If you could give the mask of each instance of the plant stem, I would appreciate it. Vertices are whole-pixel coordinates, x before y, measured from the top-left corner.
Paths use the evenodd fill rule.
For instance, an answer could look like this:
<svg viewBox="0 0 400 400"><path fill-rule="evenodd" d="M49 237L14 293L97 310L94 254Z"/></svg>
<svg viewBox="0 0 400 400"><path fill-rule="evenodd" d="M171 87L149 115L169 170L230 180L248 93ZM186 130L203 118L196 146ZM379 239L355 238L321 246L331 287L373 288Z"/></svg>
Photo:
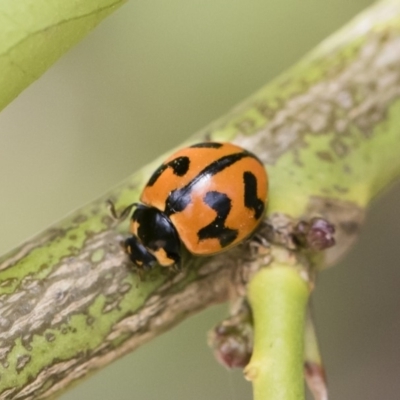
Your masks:
<svg viewBox="0 0 400 400"><path fill-rule="evenodd" d="M328 400L328 393L325 370L322 360L312 315L311 310L309 309L306 317L305 336L305 352L304 360L305 376L308 387L315 400Z"/></svg>
<svg viewBox="0 0 400 400"><path fill-rule="evenodd" d="M116 226L108 214L105 200L112 199L120 209L138 200L139 193L161 161L156 160L99 199L80 209L48 230L0 258L0 399L19 398L51 398L81 378L141 345L193 313L214 303L225 301L231 296L233 286L237 293L243 293L249 269L242 260L248 259L243 247L208 258L185 257L185 271L173 278L157 269L149 273L144 281L131 272L131 266L118 244L128 233L128 222ZM190 139L190 143L212 140L233 142L256 154L268 168L270 178L269 217L311 218L317 215L329 220L336 228L336 246L325 252L325 265L332 265L351 247L358 235L368 203L400 175L399 145L400 133L400 0L379 1L325 42L298 64L266 86L237 108ZM257 315L256 330L267 331L265 339L257 331L256 360L269 348L258 341L279 338L267 361L275 363L270 377L266 378L267 391L277 391L278 399L291 389L301 394L285 398L302 399L302 373L300 353L302 346L302 319L295 324L290 318L302 318L302 302L291 304L290 283L282 275L276 282L266 282L269 290L251 298L260 297L260 305L253 305ZM49 54L58 57L66 46L64 26L76 41L87 23L97 23L111 8L97 17L79 18L82 8L70 1L71 17L61 28L62 14L43 13L42 2L29 0L37 8L34 15L44 28L29 40L20 40L9 58L18 75L15 79L4 73L3 78L16 90L2 91L0 98L0 108L23 88L18 74L22 71L30 71L23 78L37 77L50 63ZM25 13L20 14L20 2L1 2L0 11L24 31ZM288 367L288 356L280 349L283 339L287 339L285 346L293 352L296 380ZM256 398L262 398L264 382L255 379ZM288 338L279 336L278 322L288 326ZM103 0L102 4L121 4L119 0ZM96 0L80 3L89 8ZM62 46L57 46L54 39L62 39ZM291 372L278 379L277 374Z"/></svg>
<svg viewBox="0 0 400 400"><path fill-rule="evenodd" d="M271 267L261 269L250 282L248 290L248 297L252 308L254 320L254 348L251 360L245 371L246 378L253 382L254 400L304 400L304 369L303 365L304 357L304 328L306 308L310 291L307 283L295 268L287 265L274 262Z"/></svg>

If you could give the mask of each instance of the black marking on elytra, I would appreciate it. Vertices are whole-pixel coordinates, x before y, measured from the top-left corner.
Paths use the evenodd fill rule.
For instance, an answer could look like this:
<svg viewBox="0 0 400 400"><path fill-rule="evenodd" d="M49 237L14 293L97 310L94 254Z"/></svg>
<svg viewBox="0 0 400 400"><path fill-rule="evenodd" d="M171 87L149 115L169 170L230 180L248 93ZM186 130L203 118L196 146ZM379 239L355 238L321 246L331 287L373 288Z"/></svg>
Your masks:
<svg viewBox="0 0 400 400"><path fill-rule="evenodd" d="M183 188L172 190L165 203L165 214L170 215L182 211L187 207L191 200L191 192L197 183L203 180L208 180L213 176L227 168L242 159L248 157L256 158L254 155L246 151L243 151L239 153L235 153L221 157L208 165L202 170L187 184Z"/></svg>
<svg viewBox="0 0 400 400"><path fill-rule="evenodd" d="M189 147L193 148L219 148L223 146L223 144L222 143L210 142L205 142L201 143L195 144Z"/></svg>
<svg viewBox="0 0 400 400"><path fill-rule="evenodd" d="M166 201L165 205L165 209L164 211L167 216L169 216L175 213L182 211L190 204L191 200L191 187L185 187L171 191Z"/></svg>
<svg viewBox="0 0 400 400"><path fill-rule="evenodd" d="M203 198L204 202L217 213L216 218L209 224L198 231L199 240L210 239L217 239L220 241L221 247L226 247L235 240L238 234L237 230L226 227L225 223L231 209L231 199L226 194L215 191L209 191Z"/></svg>
<svg viewBox="0 0 400 400"><path fill-rule="evenodd" d="M174 174L181 177L185 175L189 169L190 161L189 157L181 156L162 165L156 170L148 181L147 186L153 186L158 179L167 168L172 168Z"/></svg>
<svg viewBox="0 0 400 400"><path fill-rule="evenodd" d="M254 218L259 220L264 210L264 202L257 197L257 180L254 174L248 171L243 173L244 189L244 203L247 208L254 210Z"/></svg>

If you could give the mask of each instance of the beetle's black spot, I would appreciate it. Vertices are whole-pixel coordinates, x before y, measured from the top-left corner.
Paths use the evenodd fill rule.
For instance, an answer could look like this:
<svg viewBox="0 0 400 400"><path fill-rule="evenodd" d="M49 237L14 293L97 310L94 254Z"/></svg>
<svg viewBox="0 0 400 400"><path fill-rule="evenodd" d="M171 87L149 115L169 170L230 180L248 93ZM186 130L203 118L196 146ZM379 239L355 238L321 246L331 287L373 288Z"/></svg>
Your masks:
<svg viewBox="0 0 400 400"><path fill-rule="evenodd" d="M254 174L248 171L243 173L244 189L244 203L247 208L254 210L254 215L255 219L259 219L264 211L264 202L257 197L257 180Z"/></svg>
<svg viewBox="0 0 400 400"><path fill-rule="evenodd" d="M165 214L169 216L177 212L183 211L189 204L191 200L191 195L190 190L186 186L181 189L176 189L170 192L165 204Z"/></svg>
<svg viewBox="0 0 400 400"><path fill-rule="evenodd" d="M168 163L169 166L173 169L173 173L178 176L182 177L186 174L189 168L190 163L190 159L188 157L182 156L175 159Z"/></svg>
<svg viewBox="0 0 400 400"><path fill-rule="evenodd" d="M190 183L190 185L197 183L203 176L208 175L212 176L232 165L243 158L247 157L250 155L246 150L240 153L236 153L221 157L221 158L213 162L203 169Z"/></svg>
<svg viewBox="0 0 400 400"><path fill-rule="evenodd" d="M165 164L163 164L156 170L148 181L147 186L153 186L158 179L164 171L168 168L172 168L174 174L178 176L184 176L187 172L189 168L190 162L189 157L181 156Z"/></svg>
<svg viewBox="0 0 400 400"><path fill-rule="evenodd" d="M251 153L244 151L239 153L235 153L221 157L207 166L185 186L179 189L173 190L168 197L165 204L165 213L168 215L178 212L183 211L191 201L191 192L195 186L197 184L202 180L207 180L218 173L245 157L255 157Z"/></svg>
<svg viewBox="0 0 400 400"><path fill-rule="evenodd" d="M164 164L162 164L153 174L149 180L147 184L147 186L153 186L158 179L165 170L166 169L168 168L168 165Z"/></svg>
<svg viewBox="0 0 400 400"><path fill-rule="evenodd" d="M200 240L216 238L220 241L221 247L226 247L235 240L238 234L238 230L231 229L225 226L226 219L231 209L231 200L226 194L215 191L211 191L206 194L203 201L217 213L216 218L208 225L198 231L198 236Z"/></svg>
<svg viewBox="0 0 400 400"><path fill-rule="evenodd" d="M189 147L193 148L219 148L223 146L223 144L222 143L210 142L205 142L201 143L195 144Z"/></svg>

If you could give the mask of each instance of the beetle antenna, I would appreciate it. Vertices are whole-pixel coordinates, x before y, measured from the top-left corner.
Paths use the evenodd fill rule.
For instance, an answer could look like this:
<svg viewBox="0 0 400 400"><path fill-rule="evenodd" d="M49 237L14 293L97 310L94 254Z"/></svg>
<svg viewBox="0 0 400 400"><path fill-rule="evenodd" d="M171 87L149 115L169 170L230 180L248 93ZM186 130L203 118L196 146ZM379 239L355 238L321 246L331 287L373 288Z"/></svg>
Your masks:
<svg viewBox="0 0 400 400"><path fill-rule="evenodd" d="M137 203L133 203L129 205L119 214L116 211L114 203L110 200L108 199L106 202L111 216L115 221L119 221L120 222L126 219L130 213L133 207L137 206L139 204Z"/></svg>

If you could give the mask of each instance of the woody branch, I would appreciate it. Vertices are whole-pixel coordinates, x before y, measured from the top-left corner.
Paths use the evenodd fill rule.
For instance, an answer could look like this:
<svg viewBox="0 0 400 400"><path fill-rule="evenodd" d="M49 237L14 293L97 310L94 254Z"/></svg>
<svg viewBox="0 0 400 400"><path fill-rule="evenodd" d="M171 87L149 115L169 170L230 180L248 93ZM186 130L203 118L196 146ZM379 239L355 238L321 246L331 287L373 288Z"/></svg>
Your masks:
<svg viewBox="0 0 400 400"><path fill-rule="evenodd" d="M47 398L57 394L82 377L106 365L123 354L134 349L188 316L212 304L245 295L247 283L260 266L251 258L247 244L212 258L194 258L186 253L183 272L172 277L160 269L152 270L142 282L134 272L119 244L127 230L127 224L116 225L109 216L105 201L110 197L120 209L138 199L139 191L157 165L153 163L128 179L109 193L0 259L0 398ZM300 219L323 216L337 227L337 243L315 266L316 270L332 264L352 245L358 234L366 208L372 199L399 176L400 168L397 145L400 137L400 1L393 0L379 3L362 14L341 31L330 38L297 65L262 89L239 107L192 138L190 142L209 140L229 140L257 154L269 170L271 180L268 219L278 240L271 252L287 247L283 233Z"/></svg>

